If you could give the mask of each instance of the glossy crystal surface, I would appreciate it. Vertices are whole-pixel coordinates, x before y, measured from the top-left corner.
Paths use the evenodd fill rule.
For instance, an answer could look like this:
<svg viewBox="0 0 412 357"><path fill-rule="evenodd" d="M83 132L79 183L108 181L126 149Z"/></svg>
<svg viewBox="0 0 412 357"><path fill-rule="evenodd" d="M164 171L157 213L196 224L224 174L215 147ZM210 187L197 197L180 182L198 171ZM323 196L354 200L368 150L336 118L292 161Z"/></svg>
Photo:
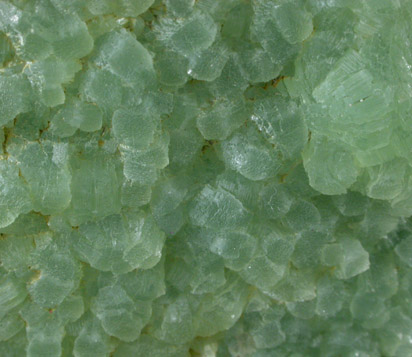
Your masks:
<svg viewBox="0 0 412 357"><path fill-rule="evenodd" d="M412 357L412 49L412 2L405 0L71 0L0 0L0 356L56 357L63 356L88 357L303 357L310 356L347 357Z"/></svg>

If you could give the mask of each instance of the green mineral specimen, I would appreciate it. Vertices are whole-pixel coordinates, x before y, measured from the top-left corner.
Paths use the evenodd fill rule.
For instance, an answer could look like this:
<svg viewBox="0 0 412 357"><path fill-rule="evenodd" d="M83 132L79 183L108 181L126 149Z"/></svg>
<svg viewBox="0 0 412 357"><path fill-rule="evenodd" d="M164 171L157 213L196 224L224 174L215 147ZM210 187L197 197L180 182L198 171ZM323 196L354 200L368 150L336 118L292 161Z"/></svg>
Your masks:
<svg viewBox="0 0 412 357"><path fill-rule="evenodd" d="M0 0L0 357L12 357L324 357L409 357L412 351L412 1L401 0Z"/></svg>

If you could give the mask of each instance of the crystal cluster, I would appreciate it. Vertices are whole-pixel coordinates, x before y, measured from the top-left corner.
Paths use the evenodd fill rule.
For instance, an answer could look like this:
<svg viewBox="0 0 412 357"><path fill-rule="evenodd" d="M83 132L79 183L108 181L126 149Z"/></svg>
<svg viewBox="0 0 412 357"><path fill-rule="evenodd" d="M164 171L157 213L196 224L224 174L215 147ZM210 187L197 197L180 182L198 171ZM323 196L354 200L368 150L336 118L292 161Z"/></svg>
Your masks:
<svg viewBox="0 0 412 357"><path fill-rule="evenodd" d="M300 357L313 356L346 357L412 357L412 65L412 1L401 0L0 0L0 254L0 355L6 357L107 357Z"/></svg>

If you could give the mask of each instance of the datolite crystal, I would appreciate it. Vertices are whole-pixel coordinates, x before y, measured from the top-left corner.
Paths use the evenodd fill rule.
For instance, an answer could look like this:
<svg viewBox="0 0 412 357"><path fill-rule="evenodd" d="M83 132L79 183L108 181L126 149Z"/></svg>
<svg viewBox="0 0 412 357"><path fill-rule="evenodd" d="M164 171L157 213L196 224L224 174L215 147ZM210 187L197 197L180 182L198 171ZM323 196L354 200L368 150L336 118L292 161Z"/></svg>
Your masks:
<svg viewBox="0 0 412 357"><path fill-rule="evenodd" d="M407 357L412 355L412 0L0 0L0 357Z"/></svg>

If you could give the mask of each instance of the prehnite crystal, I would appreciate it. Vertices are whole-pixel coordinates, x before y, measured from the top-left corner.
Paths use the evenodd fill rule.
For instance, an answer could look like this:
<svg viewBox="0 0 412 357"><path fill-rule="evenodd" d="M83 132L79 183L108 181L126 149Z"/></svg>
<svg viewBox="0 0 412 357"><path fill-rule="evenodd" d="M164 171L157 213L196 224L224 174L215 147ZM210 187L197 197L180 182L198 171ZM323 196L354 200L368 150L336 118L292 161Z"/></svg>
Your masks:
<svg viewBox="0 0 412 357"><path fill-rule="evenodd" d="M0 357L107 357L307 357L408 357L412 351L412 0L0 0L0 293Z"/></svg>

